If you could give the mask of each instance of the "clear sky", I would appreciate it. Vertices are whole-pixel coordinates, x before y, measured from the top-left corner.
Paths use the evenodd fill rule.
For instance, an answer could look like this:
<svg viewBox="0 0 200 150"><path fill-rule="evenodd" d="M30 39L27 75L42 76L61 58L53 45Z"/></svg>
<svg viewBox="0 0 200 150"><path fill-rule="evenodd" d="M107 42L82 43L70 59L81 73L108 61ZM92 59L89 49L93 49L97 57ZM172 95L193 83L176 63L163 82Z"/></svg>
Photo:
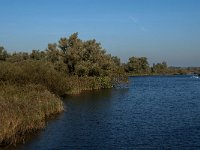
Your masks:
<svg viewBox="0 0 200 150"><path fill-rule="evenodd" d="M95 38L106 49L108 53L119 56L124 63L131 56L146 56L152 65L153 62L167 61L168 65L179 66L200 66L200 0L0 0L0 45L5 47L9 52L18 51L30 51L33 49L37 49L44 50L47 46L48 43L55 43L62 37L67 37L74 32L78 32L81 39L86 40Z"/></svg>

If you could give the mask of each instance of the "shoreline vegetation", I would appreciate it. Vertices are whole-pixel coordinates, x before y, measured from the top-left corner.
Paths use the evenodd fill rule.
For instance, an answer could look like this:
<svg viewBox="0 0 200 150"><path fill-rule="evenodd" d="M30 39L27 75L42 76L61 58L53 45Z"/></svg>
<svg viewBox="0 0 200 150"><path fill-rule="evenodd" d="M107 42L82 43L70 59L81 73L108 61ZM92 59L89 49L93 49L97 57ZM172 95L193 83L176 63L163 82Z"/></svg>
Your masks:
<svg viewBox="0 0 200 150"><path fill-rule="evenodd" d="M114 83L128 80L127 79L118 58L106 53L99 43L94 40L83 41L78 38L78 33L74 33L68 38L61 38L58 43L49 44L47 49L42 51L34 50L31 53L23 52L8 53L3 47L0 47L0 120L1 124L0 129L0 146L10 145L10 144L14 145L20 142L24 142L24 138L26 134L45 128L45 122L47 118L55 114L60 113L65 110L61 98L68 94L78 94L85 90L89 90L107 88L111 88Z"/></svg>
<svg viewBox="0 0 200 150"><path fill-rule="evenodd" d="M14 144L25 141L25 135L36 131L44 128L46 123L45 122L46 118L54 114L60 113L64 110L62 101L58 97L51 93L43 87L38 86L34 85L29 85L22 87L17 86L13 85L1 85L0 88L1 92L0 93L0 100L1 102L0 107L1 111L0 116L1 122L0 131L0 136L1 146L10 144Z"/></svg>
<svg viewBox="0 0 200 150"><path fill-rule="evenodd" d="M25 134L30 133L45 128L45 120L52 115L63 112L64 108L61 98L62 96L70 94L78 94L85 90L89 90L111 88L115 85L128 80L128 76L134 75L175 74L200 73L200 68L184 68L168 67L166 62L158 63L150 67L146 57L131 57L126 64L121 63L119 58L106 53L106 52L96 40L92 40L84 41L78 38L78 33L74 33L67 38L61 38L57 43L49 44L47 49L42 51L38 50L33 50L31 53L23 52L8 53L3 47L0 47L0 120L1 124L0 129L0 146L19 143L24 141Z"/></svg>

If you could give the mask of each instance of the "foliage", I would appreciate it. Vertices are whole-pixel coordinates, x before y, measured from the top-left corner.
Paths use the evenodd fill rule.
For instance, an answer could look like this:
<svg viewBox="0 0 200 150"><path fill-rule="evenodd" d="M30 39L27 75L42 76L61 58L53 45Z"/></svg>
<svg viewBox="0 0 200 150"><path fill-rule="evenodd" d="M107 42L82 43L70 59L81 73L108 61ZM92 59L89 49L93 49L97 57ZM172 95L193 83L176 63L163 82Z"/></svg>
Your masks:
<svg viewBox="0 0 200 150"><path fill-rule="evenodd" d="M164 74L168 72L167 62L166 64L166 62L162 62L162 63L153 64L152 71L152 73L160 74Z"/></svg>
<svg viewBox="0 0 200 150"><path fill-rule="evenodd" d="M85 87L82 86L80 86L78 91L81 91L80 87L84 89L93 87L93 89L106 88L111 88L115 81L124 80L126 76L122 66L119 58L106 53L106 52L96 40L90 40L84 41L78 38L78 33L74 33L67 38L61 38L58 43L48 44L48 48L44 51L34 50L30 53L24 52L16 52L12 54L8 55L3 46L1 49L2 56L6 56L3 62L0 63L0 81L12 84L20 85L33 84L41 85L47 88L48 90L57 95L62 95L75 90L74 86L70 86L77 81L82 83L83 78L93 81L90 79L94 78L96 83L91 82L85 83ZM96 80L97 76L99 78L106 79L105 81L101 80ZM74 84L78 86L78 84Z"/></svg>
<svg viewBox="0 0 200 150"><path fill-rule="evenodd" d="M53 114L59 113L64 110L63 105L61 100L53 94L48 91L45 87L37 85L32 84L23 86L19 86L7 84L1 82L0 87L0 120L1 124L0 129L0 145L5 144L15 144L18 142L24 141L24 135L25 133L34 131L38 129L41 129L45 127L45 118Z"/></svg>
<svg viewBox="0 0 200 150"><path fill-rule="evenodd" d="M26 52L16 52L14 53L8 57L6 61L9 62L13 62L11 63L18 62L19 62L30 59L30 55Z"/></svg>
<svg viewBox="0 0 200 150"><path fill-rule="evenodd" d="M12 84L18 85L18 86L30 84L36 84L41 85L47 88L48 90L57 95L62 95L66 93L69 89L70 87L68 86L67 81L64 74L55 70L53 65L52 64L48 62L41 61L25 60L27 61L23 61L15 63L6 62L0 63L0 69L1 67L0 76L0 81L1 81Z"/></svg>
<svg viewBox="0 0 200 150"><path fill-rule="evenodd" d="M127 75L159 75L172 74L170 75L179 74L191 74L193 73L200 74L200 68L196 67L190 67L186 68L180 67L168 67L167 63L168 62L164 61L160 63L153 64L153 66L149 66L149 65L148 61L146 57L134 57L134 56L129 58L129 62L125 64L126 63L122 64L123 70L129 74Z"/></svg>
<svg viewBox="0 0 200 150"><path fill-rule="evenodd" d="M8 54L6 50L5 51L4 47L0 46L0 61L5 61L8 56Z"/></svg>
<svg viewBox="0 0 200 150"><path fill-rule="evenodd" d="M116 57L114 57L108 54L106 54L106 51L102 48L100 43L98 43L94 40L82 41L82 40L78 38L78 33L74 33L68 38L61 38L57 47L57 44L50 44L48 48L47 52L53 54L51 53L57 54L58 57L57 61L61 61L65 64L66 64L69 75L88 76L107 76L111 77L114 72L114 70L120 69L120 59Z"/></svg>
<svg viewBox="0 0 200 150"><path fill-rule="evenodd" d="M131 57L130 59L129 57L129 62L127 64L126 71L129 72L134 72L136 74L148 74L150 69L149 64L146 57L138 57L140 58L135 57Z"/></svg>

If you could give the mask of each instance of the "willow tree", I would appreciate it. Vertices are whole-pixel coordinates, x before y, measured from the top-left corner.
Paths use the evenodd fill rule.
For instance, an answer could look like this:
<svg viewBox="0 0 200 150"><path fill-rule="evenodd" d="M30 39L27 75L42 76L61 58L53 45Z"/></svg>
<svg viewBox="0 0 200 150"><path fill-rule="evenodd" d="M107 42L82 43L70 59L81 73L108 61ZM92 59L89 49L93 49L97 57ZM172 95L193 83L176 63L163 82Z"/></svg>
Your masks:
<svg viewBox="0 0 200 150"><path fill-rule="evenodd" d="M62 62L66 66L68 74L72 76L74 75L83 76L89 76L103 78L105 77L110 79L111 80L115 78L120 75L124 75L124 73L120 63L120 59L118 57L114 57L109 54L107 54L105 49L102 48L100 43L98 43L95 39L84 41L78 38L78 33L74 33L67 38L65 37L60 39L58 43L59 44L49 44L48 47L47 52L47 56L48 60L49 60L55 64L57 62Z"/></svg>
<svg viewBox="0 0 200 150"><path fill-rule="evenodd" d="M61 55L62 55L64 59L64 63L67 64L69 72L69 74L75 74L75 67L77 64L81 59L81 53L83 45L82 41L78 38L78 33L76 33L72 34L69 38L61 38L59 41L59 47L61 51Z"/></svg>
<svg viewBox="0 0 200 150"><path fill-rule="evenodd" d="M132 57L130 58L129 59L129 63L128 61L127 66L128 72L130 72L136 74L142 74L149 73L149 65L148 61L146 57Z"/></svg>

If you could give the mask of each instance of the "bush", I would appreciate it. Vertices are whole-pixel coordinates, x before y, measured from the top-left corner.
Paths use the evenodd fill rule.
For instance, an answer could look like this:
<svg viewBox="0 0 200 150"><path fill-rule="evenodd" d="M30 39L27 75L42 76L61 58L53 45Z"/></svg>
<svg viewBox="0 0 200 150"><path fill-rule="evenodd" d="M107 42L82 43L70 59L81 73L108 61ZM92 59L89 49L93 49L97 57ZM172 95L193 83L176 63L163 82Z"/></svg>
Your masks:
<svg viewBox="0 0 200 150"><path fill-rule="evenodd" d="M113 86L111 78L107 76L103 77L100 77L98 78L98 82L101 84L101 88L111 88Z"/></svg>
<svg viewBox="0 0 200 150"><path fill-rule="evenodd" d="M17 63L12 63L6 62L0 63L0 69L1 67L0 74L0 81L18 85L35 84L41 85L47 88L48 90L57 95L62 95L66 93L70 88L68 85L65 74L61 72L59 72L55 70L53 65L49 62L39 61L33 61L27 60L29 61L24 61Z"/></svg>

